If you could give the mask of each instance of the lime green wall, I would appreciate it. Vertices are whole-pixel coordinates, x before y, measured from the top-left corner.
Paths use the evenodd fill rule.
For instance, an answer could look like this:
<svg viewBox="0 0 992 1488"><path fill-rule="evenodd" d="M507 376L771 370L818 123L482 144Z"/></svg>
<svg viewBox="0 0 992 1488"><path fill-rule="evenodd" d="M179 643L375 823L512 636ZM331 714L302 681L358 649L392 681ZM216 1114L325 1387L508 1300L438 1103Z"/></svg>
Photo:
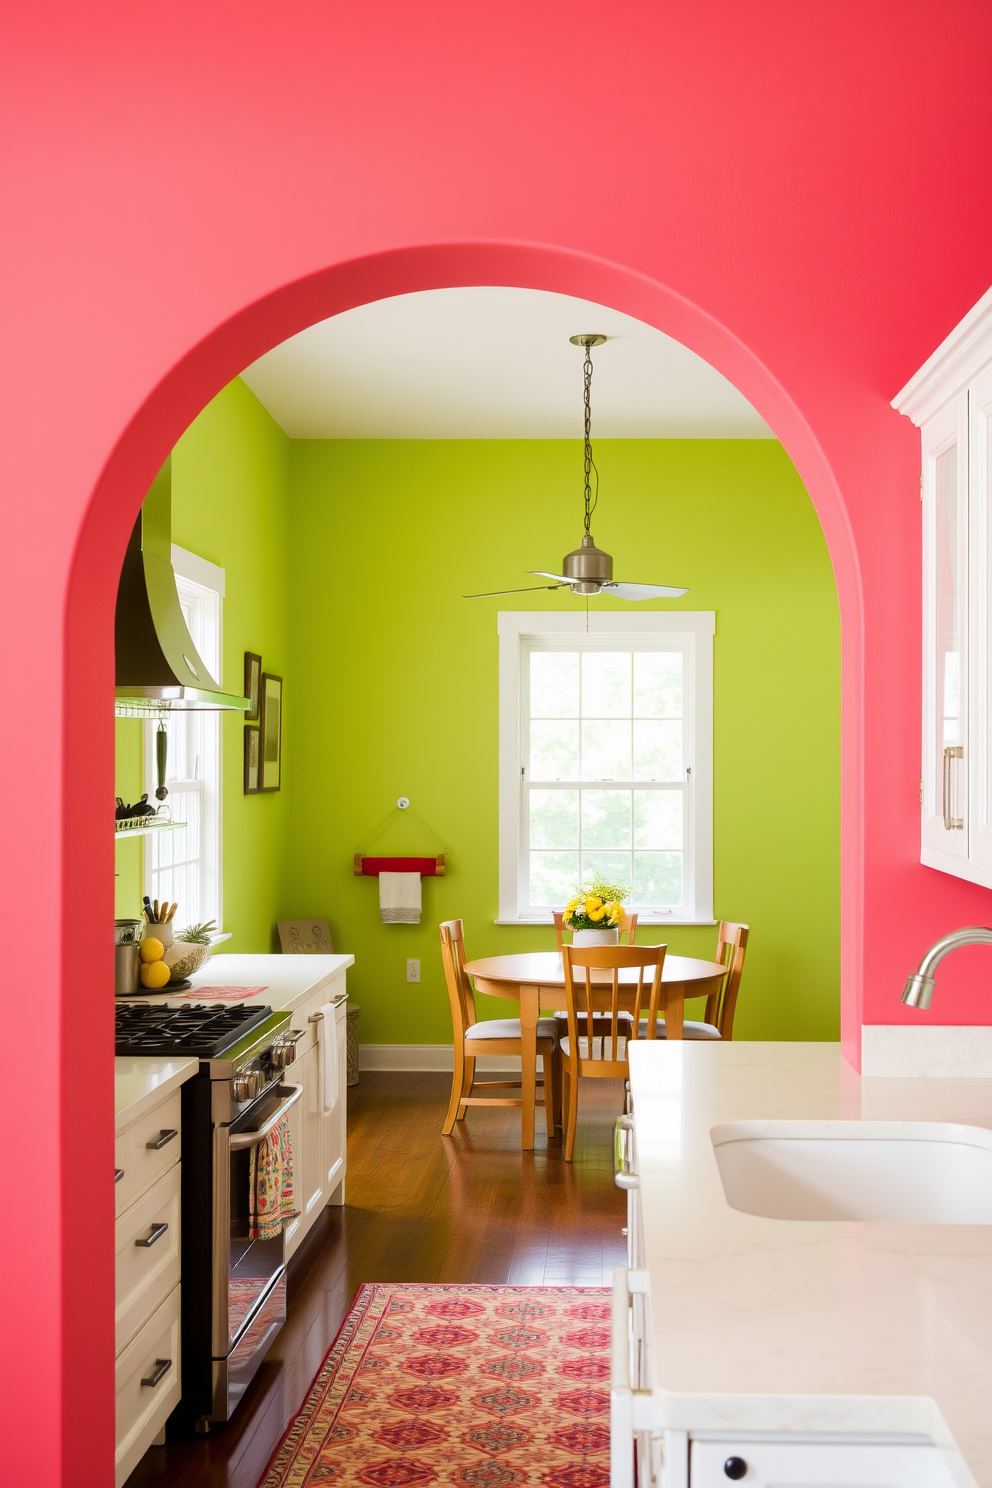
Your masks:
<svg viewBox="0 0 992 1488"><path fill-rule="evenodd" d="M224 685L228 691L241 692L244 650L261 653L265 669L285 676L290 698L288 593L291 580L288 519L290 442L244 383L237 378L209 404L179 440L173 454L173 542L225 568L226 595L223 608ZM247 797L243 795L243 724L241 715L224 713L222 717L224 928L233 933L224 950L259 951L278 949L274 922L284 915L289 802L286 791ZM118 720L118 792L130 799L140 792L140 723ZM127 843L117 846L118 913L134 913L140 900L140 846ZM289 726L284 731L284 766L292 755Z"/></svg>
<svg viewBox="0 0 992 1488"><path fill-rule="evenodd" d="M539 593L468 602L462 593L527 583L526 568L556 567L580 534L580 446L560 441L301 441L291 444L292 651L289 893L294 915L328 915L337 948L356 953L350 988L362 1008L363 1043L436 1043L451 1039L435 926L441 918L462 916L471 955L550 947L551 928L497 927L497 610L582 608L574 598ZM657 608L715 610L715 904L717 916L747 921L752 934L735 1033L746 1038L835 1039L838 1028L839 872L839 625L831 566L814 510L789 458L775 441L598 441L603 510L593 526L597 541L613 553L618 577L689 585L685 600ZM425 882L424 922L418 927L381 925L375 883L352 875L352 850L403 793L451 848L450 876ZM704 955L715 944L713 928L672 926L666 936L673 951ZM394 852L421 850L413 825L401 819L375 846ZM413 955L423 962L420 987L405 983L405 960ZM598 601L595 608L626 609L621 601Z"/></svg>

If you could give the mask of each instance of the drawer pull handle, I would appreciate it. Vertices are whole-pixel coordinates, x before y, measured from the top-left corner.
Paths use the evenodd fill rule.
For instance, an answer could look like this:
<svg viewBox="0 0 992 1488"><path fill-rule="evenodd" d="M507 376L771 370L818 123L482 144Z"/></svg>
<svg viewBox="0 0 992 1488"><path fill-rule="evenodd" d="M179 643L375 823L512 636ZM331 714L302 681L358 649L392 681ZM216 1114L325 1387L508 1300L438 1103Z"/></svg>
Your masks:
<svg viewBox="0 0 992 1488"><path fill-rule="evenodd" d="M735 1456L731 1456L725 1461L723 1469L725 1475L732 1480L741 1480L747 1473L747 1463L745 1459Z"/></svg>
<svg viewBox="0 0 992 1488"><path fill-rule="evenodd" d="M146 1148L150 1150L160 1150L178 1135L178 1129L161 1129L158 1140L151 1140L146 1143Z"/></svg>
<svg viewBox="0 0 992 1488"><path fill-rule="evenodd" d="M152 1226L151 1232L147 1237L135 1240L135 1246L139 1248L149 1248L155 1244L167 1231L169 1227L168 1222L160 1222Z"/></svg>
<svg viewBox="0 0 992 1488"><path fill-rule="evenodd" d="M308 1021L311 1024L317 1024L324 1021L324 1016L323 1012L318 1012L309 1016Z"/></svg>
<svg viewBox="0 0 992 1488"><path fill-rule="evenodd" d="M115 1168L115 1184L121 1180L125 1174L125 1170L122 1168Z"/></svg>
<svg viewBox="0 0 992 1488"><path fill-rule="evenodd" d="M140 1382L143 1387L155 1388L171 1367L173 1361L170 1359L156 1359L154 1371L148 1376L142 1378Z"/></svg>
<svg viewBox="0 0 992 1488"><path fill-rule="evenodd" d="M632 1117L622 1115L617 1121L615 1127L615 1150L614 1154L615 1182L619 1188L627 1190L636 1189L639 1185L638 1176L630 1161L630 1153L632 1130Z"/></svg>

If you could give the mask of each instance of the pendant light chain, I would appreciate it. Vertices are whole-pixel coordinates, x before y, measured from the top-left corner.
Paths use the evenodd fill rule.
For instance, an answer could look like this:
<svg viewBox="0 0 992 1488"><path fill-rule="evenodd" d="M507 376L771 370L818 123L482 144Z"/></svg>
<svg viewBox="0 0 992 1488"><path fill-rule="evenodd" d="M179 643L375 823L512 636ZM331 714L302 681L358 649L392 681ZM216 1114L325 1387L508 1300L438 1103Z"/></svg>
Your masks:
<svg viewBox="0 0 992 1488"><path fill-rule="evenodd" d="M584 531L586 536L590 537L591 517L592 513L591 476L593 465L591 438L591 386L593 371L591 352L591 346L587 344L585 348L585 356L583 365L584 383L583 397L584 401Z"/></svg>

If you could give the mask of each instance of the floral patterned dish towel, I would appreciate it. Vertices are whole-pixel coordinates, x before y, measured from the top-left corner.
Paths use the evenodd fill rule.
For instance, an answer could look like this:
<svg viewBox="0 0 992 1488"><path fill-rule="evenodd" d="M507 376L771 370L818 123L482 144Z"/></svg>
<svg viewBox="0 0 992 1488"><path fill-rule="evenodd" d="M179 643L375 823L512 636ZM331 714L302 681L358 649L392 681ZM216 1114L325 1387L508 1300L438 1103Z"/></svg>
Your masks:
<svg viewBox="0 0 992 1488"><path fill-rule="evenodd" d="M280 1234L287 1222L298 1216L299 1212L294 1206L293 1179L293 1155L288 1113L286 1113L267 1136L250 1150L250 1238L255 1239L270 1239Z"/></svg>

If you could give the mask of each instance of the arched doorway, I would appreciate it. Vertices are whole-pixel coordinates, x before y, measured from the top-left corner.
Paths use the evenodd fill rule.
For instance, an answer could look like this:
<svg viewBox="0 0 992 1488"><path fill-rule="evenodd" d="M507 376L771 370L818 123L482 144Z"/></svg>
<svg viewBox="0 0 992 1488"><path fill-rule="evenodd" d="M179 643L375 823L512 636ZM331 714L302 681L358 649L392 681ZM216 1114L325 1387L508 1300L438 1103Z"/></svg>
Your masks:
<svg viewBox="0 0 992 1488"><path fill-rule="evenodd" d="M75 953L88 969L83 981L66 970L63 994L63 1047L73 1049L62 1070L62 1108L67 1114L85 1107L94 1119L85 1127L66 1116L62 1122L63 1226L66 1231L84 1203L93 1221L61 1248L63 1298L61 1353L64 1378L83 1338L100 1359L84 1381L74 1378L72 1412L86 1418L100 1445L92 1482L104 1482L99 1455L112 1438L112 1214L109 1201L93 1203L109 1160L110 1100L110 1009L100 1004L109 958L102 933L112 872L104 802L112 793L113 735L111 713L113 609L121 557L135 514L160 462L201 408L248 363L309 324L371 300L422 290L488 283L551 290L611 305L679 339L737 385L774 429L806 484L824 529L837 583L843 634L843 991L846 1041L854 1053L860 1024L860 967L861 593L856 553L842 496L805 419L773 376L726 327L666 287L616 265L560 249L515 244L471 243L406 249L344 263L275 290L220 326L172 367L122 435L93 493L78 545L65 608L68 658L65 686L64 788L61 806L65 861L89 861L95 887L92 918Z"/></svg>

